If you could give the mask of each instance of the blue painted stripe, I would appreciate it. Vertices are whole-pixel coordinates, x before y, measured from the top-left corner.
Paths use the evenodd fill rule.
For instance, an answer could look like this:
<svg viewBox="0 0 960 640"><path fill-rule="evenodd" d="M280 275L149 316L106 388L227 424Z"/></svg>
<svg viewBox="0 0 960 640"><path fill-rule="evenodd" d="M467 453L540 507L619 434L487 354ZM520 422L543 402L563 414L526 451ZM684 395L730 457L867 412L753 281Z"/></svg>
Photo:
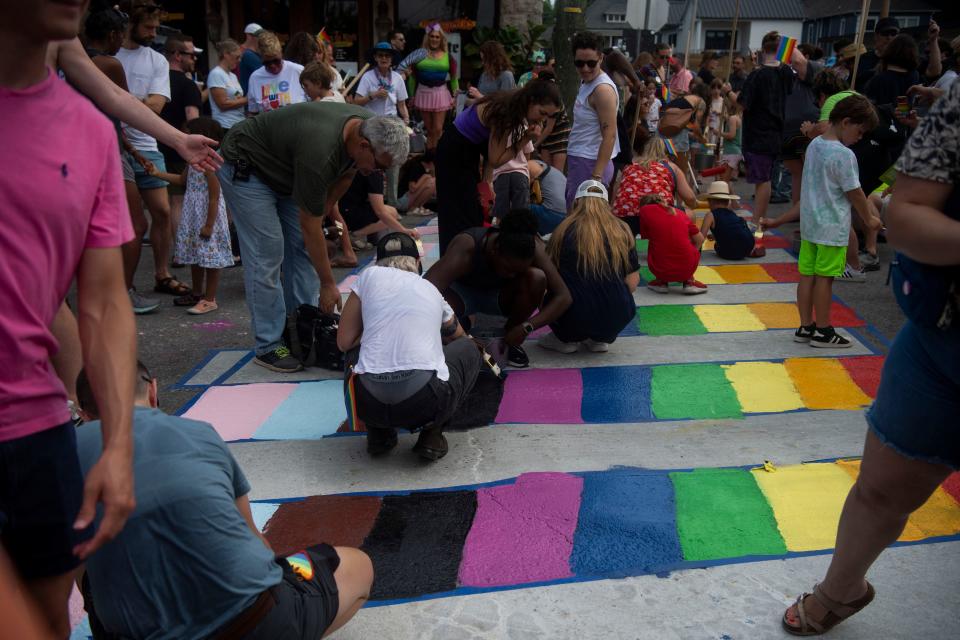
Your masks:
<svg viewBox="0 0 960 640"><path fill-rule="evenodd" d="M585 423L604 423L649 421L654 418L651 407L651 386L652 372L651 367L633 366L582 368L583 393L581 405L581 416Z"/></svg>

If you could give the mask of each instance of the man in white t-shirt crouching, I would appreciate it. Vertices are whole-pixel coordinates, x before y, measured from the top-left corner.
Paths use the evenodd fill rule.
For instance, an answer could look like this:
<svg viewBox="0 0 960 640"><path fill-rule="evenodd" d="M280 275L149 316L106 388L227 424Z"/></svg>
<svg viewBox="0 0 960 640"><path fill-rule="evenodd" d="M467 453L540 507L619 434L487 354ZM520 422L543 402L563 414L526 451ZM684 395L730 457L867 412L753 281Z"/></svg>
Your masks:
<svg viewBox="0 0 960 640"><path fill-rule="evenodd" d="M441 431L473 388L483 362L480 349L462 329L453 311L431 283L421 278L420 254L416 242L408 235L396 231L381 239L377 247L377 263L363 271L353 285L340 320L337 345L346 354L345 397L354 401L357 420L363 420L367 429L367 450L372 455L386 454L397 445L396 427L422 430L414 449L423 459L436 460L446 455L449 446Z"/></svg>

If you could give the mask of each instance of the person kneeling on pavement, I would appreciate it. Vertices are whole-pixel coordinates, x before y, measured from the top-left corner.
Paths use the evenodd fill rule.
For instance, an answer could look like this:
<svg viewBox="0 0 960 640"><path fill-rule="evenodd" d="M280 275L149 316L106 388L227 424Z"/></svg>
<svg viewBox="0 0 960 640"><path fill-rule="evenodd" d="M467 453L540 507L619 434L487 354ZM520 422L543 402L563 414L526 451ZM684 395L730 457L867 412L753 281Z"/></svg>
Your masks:
<svg viewBox="0 0 960 640"><path fill-rule="evenodd" d="M345 624L366 602L374 578L370 557L358 549L319 544L287 557L276 557L254 523L248 496L251 487L229 449L210 424L168 415L158 409L157 380L138 362L133 431L136 507L120 534L89 559L80 582L93 636L97 640L182 640L203 639L285 640L321 638ZM84 473L89 473L102 452L98 405L84 371L77 380L77 394L82 417L92 421L77 428L77 454Z"/></svg>
<svg viewBox="0 0 960 640"><path fill-rule="evenodd" d="M451 308L432 284L421 277L420 253L415 241L407 234L397 232L386 235L377 244L377 264L365 269L353 285L340 319L337 344L346 355L345 398L352 398L356 411L354 418L364 422L367 430L367 450L372 456L387 453L397 445L396 428L422 429L414 449L423 459L436 460L447 454L448 444L442 430L473 388L483 362L480 348L464 332Z"/></svg>
<svg viewBox="0 0 960 640"><path fill-rule="evenodd" d="M706 196L710 209L704 217L700 230L704 237L711 232L714 239L714 250L717 256L725 260L742 260L748 257L760 257L760 251L755 251L756 239L745 221L730 206L740 200L738 196L731 193L728 183L721 181L715 181L710 184Z"/></svg>

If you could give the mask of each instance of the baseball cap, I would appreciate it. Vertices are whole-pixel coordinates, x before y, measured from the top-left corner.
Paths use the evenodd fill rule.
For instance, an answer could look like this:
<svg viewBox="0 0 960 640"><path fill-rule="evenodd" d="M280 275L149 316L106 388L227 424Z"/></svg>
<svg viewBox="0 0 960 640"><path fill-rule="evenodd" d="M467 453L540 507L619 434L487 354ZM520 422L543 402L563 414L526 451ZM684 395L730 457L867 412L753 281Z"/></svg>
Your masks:
<svg viewBox="0 0 960 640"><path fill-rule="evenodd" d="M244 29L245 34L253 35L257 35L265 29L260 25L256 23L248 23Z"/></svg>
<svg viewBox="0 0 960 640"><path fill-rule="evenodd" d="M899 24L896 18L892 17L884 17L877 20L874 30L876 34L886 30L893 29L899 30Z"/></svg>
<svg viewBox="0 0 960 640"><path fill-rule="evenodd" d="M533 52L531 56L531 63L538 63L542 64L546 62L546 55L543 50L539 50Z"/></svg>
<svg viewBox="0 0 960 640"><path fill-rule="evenodd" d="M595 197L607 200L608 198L608 193L606 188L602 182L591 179L585 181L580 184L575 195L575 199L578 199L582 197Z"/></svg>
<svg viewBox="0 0 960 640"><path fill-rule="evenodd" d="M418 259L421 257L415 240L407 234L400 232L394 232L384 236L378 241L376 258L378 262L387 258L399 256L406 256ZM387 244L394 240L399 241L399 248L387 249Z"/></svg>
<svg viewBox="0 0 960 640"><path fill-rule="evenodd" d="M392 53L394 48L388 42L382 41L377 43L374 47L374 51L384 51Z"/></svg>

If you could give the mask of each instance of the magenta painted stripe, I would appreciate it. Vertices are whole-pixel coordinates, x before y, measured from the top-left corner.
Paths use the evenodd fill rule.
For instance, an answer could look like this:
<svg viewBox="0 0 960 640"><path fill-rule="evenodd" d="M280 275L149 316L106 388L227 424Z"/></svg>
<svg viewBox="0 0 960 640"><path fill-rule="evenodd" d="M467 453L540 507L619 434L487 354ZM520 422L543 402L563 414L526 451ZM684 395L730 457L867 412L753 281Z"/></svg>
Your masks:
<svg viewBox="0 0 960 640"><path fill-rule="evenodd" d="M579 510L583 478L563 473L527 473L518 477L514 484L477 490L477 509L471 529L467 537L459 573L459 581L462 586L488 587L521 584L572 577L569 563Z"/></svg>
<svg viewBox="0 0 960 640"><path fill-rule="evenodd" d="M351 286L355 283L359 276L355 274L347 277L338 285L340 293L345 294L349 294L351 291Z"/></svg>
<svg viewBox="0 0 960 640"><path fill-rule="evenodd" d="M533 423L578 424L583 422L580 409L583 392L583 385L580 369L547 369L541 370L511 371L507 377L503 395L496 421L500 423Z"/></svg>
<svg viewBox="0 0 960 640"><path fill-rule="evenodd" d="M208 388L199 400L184 413L183 417L211 423L225 441L250 439L256 431L296 388L296 384L264 383L246 385L215 387Z"/></svg>

